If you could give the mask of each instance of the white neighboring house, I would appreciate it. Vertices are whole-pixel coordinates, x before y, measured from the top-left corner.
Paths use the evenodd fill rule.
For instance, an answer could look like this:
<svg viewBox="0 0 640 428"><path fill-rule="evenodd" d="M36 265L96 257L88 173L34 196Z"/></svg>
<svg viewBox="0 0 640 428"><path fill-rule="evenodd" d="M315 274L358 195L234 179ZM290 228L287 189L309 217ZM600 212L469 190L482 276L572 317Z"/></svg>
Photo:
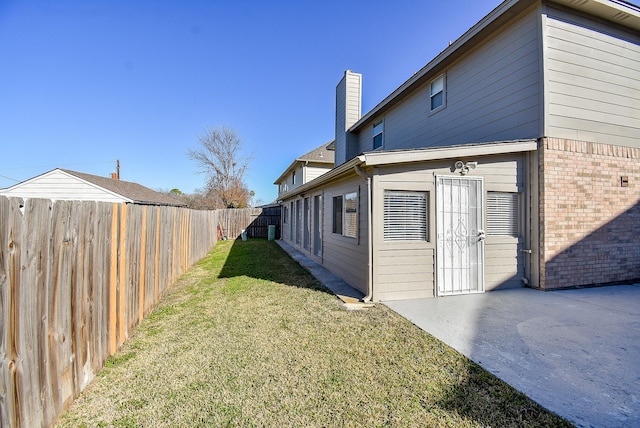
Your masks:
<svg viewBox="0 0 640 428"><path fill-rule="evenodd" d="M187 205L170 195L155 191L136 183L120 180L116 178L109 178L63 169L58 168L4 189L0 189L0 196L27 198L38 198L56 200L98 201L101 202L132 203L144 205L184 206Z"/></svg>

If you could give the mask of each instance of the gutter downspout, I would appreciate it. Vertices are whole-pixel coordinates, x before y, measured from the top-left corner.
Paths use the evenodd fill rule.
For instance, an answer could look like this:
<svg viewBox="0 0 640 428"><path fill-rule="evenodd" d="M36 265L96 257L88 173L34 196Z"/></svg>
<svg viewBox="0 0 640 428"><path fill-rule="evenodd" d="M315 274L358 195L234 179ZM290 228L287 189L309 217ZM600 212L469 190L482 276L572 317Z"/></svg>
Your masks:
<svg viewBox="0 0 640 428"><path fill-rule="evenodd" d="M371 302L373 291L373 253L372 220L372 195L371 176L366 173L359 165L354 166L354 171L360 176L366 179L367 183L367 210L368 216L367 220L368 232L368 268L367 293L362 300L364 302Z"/></svg>

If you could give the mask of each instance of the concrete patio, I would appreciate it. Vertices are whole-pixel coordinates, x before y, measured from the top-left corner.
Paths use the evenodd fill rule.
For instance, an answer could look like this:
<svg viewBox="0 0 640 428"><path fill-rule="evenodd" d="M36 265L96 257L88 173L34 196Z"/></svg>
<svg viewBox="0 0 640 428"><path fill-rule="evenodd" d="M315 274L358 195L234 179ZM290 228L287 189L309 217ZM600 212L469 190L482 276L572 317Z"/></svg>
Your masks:
<svg viewBox="0 0 640 428"><path fill-rule="evenodd" d="M544 292L523 288L460 296L384 302L389 307L418 326L451 346L550 410L580 426L609 427L640 427L640 285L616 286Z"/></svg>

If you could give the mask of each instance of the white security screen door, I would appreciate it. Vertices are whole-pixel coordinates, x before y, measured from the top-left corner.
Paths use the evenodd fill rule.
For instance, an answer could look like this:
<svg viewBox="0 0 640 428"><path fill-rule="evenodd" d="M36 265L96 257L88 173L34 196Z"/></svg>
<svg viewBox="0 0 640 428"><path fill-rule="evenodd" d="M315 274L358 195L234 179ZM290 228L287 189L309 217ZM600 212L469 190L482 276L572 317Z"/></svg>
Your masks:
<svg viewBox="0 0 640 428"><path fill-rule="evenodd" d="M436 200L437 222L437 288L439 296L460 294L479 293L484 292L484 243L485 233L483 229L483 183L482 178L474 177L437 177Z"/></svg>

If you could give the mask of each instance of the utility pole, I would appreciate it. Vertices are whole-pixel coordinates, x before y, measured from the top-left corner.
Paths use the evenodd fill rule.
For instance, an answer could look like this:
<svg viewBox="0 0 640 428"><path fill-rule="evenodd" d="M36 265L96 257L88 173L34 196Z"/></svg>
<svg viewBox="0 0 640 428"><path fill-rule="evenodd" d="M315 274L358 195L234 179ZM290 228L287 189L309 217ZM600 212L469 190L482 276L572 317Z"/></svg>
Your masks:
<svg viewBox="0 0 640 428"><path fill-rule="evenodd" d="M117 170L116 175L117 173L117 179L120 180L120 163L119 159L116 160L117 164Z"/></svg>

